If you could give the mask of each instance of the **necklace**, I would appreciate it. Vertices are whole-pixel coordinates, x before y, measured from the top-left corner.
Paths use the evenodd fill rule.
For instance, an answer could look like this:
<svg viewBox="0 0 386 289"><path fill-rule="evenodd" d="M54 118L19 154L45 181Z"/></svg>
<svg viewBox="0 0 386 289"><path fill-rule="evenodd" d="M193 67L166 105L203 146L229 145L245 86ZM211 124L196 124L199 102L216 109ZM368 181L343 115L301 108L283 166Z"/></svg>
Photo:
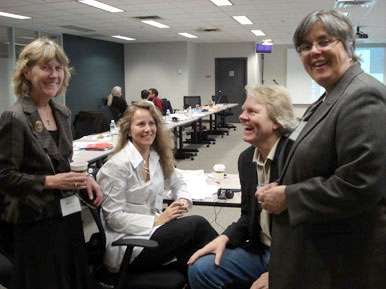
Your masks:
<svg viewBox="0 0 386 289"><path fill-rule="evenodd" d="M49 109L48 106L49 106L48 103L45 107L44 112L42 109L42 113L43 111L44 113L43 117L47 124L50 125Z"/></svg>

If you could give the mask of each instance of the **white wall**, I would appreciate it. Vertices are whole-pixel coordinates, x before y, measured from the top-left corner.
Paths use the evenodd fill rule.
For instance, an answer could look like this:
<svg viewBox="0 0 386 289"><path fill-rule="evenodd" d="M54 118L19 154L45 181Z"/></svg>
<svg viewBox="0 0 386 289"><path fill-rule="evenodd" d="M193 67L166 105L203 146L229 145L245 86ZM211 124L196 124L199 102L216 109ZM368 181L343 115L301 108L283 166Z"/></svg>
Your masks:
<svg viewBox="0 0 386 289"><path fill-rule="evenodd" d="M171 101L173 108L183 108L183 95L201 95L203 104L215 93L215 58L238 57L247 57L248 73L247 84L261 84L263 76L265 84L274 84L273 79L285 87L286 81L286 49L292 46L274 46L273 53L264 55L264 71L262 71L262 56L255 53L255 43L250 42L236 43L198 44L183 42L173 42L171 43L131 44L125 44L125 94L128 102L140 99L140 91L145 88L156 87L159 91L161 98L166 97ZM296 116L301 116L308 105L294 105Z"/></svg>

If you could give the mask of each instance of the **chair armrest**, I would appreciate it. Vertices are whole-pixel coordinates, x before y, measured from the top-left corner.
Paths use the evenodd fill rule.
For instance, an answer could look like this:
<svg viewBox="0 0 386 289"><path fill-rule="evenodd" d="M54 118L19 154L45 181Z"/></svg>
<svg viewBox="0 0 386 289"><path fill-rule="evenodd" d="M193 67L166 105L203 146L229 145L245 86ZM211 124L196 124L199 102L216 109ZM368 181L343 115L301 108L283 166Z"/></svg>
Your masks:
<svg viewBox="0 0 386 289"><path fill-rule="evenodd" d="M141 239L125 239L125 237L123 237L119 239L113 242L112 241L112 246L129 246L133 247L135 246L147 248L153 248L158 246L158 242L154 241L155 240Z"/></svg>

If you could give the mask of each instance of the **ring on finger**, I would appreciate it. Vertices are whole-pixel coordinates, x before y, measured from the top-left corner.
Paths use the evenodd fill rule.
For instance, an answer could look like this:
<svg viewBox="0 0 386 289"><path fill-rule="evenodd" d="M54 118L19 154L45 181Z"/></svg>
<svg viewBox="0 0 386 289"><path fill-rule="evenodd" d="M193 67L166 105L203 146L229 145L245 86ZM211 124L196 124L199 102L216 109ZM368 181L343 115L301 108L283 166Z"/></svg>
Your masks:
<svg viewBox="0 0 386 289"><path fill-rule="evenodd" d="M78 184L77 183L76 181L74 184L75 189L76 188Z"/></svg>

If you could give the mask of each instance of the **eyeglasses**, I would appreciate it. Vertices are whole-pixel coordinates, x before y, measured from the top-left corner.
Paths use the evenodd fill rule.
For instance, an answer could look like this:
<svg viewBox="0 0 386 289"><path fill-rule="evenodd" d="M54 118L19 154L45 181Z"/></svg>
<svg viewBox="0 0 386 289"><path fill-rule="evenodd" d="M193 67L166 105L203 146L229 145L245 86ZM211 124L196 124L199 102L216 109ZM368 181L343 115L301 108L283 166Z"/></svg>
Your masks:
<svg viewBox="0 0 386 289"><path fill-rule="evenodd" d="M309 43L304 43L299 46L296 48L297 52L303 56L308 55L311 51L315 44L315 48L319 50L326 50L330 48L330 46L338 41L338 39L332 38L325 38L315 42Z"/></svg>

